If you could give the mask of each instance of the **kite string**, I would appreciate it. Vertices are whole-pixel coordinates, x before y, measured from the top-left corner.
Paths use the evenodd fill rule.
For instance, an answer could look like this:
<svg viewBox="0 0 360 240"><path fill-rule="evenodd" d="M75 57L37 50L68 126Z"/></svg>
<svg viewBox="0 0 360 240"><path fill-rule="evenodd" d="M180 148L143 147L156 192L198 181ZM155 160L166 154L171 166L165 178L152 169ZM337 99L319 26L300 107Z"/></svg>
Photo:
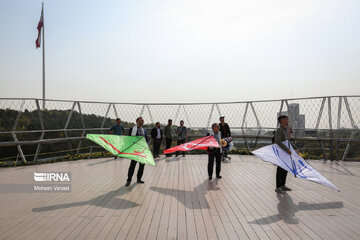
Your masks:
<svg viewBox="0 0 360 240"><path fill-rule="evenodd" d="M124 152L134 145L135 144L144 138L143 136L140 136L140 138L129 146L122 151Z"/></svg>
<svg viewBox="0 0 360 240"><path fill-rule="evenodd" d="M195 144L197 145L195 145L191 148L189 148L189 151L196 147L198 145L199 145L204 142L208 139L212 137L212 135L209 136L201 141L201 142ZM185 142L185 144L186 144L186 143Z"/></svg>

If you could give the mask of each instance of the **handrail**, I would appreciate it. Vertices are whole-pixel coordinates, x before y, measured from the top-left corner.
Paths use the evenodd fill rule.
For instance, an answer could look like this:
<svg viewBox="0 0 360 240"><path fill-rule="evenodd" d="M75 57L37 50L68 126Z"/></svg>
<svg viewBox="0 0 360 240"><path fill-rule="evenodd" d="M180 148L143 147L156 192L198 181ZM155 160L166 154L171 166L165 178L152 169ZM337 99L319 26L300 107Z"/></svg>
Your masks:
<svg viewBox="0 0 360 240"><path fill-rule="evenodd" d="M44 139L40 140L20 141L4 142L0 142L0 147L5 147L22 145L23 146L27 145L48 144L59 143L64 142L77 141L86 139L86 137L67 137L63 138ZM356 139L336 138L328 138L308 137L294 137L294 140L305 141L333 141L331 140L342 142L349 142L347 141L356 142L360 142L360 139ZM260 139L270 139L274 138L272 136L260 135L232 135L233 139L239 138ZM191 135L191 138L199 138L204 137L204 135L200 135L196 134L197 135Z"/></svg>
<svg viewBox="0 0 360 240"><path fill-rule="evenodd" d="M337 95L333 95L329 96L306 97L298 98L287 98L275 99L253 100L242 101L216 102L180 102L182 103L176 102L171 102L173 103L165 102L149 103L148 101L147 103L141 102L123 102L93 101L73 100L51 99L45 99L44 101L63 102L69 102L71 103L75 101L76 102L86 103L109 104L113 104L136 105L198 105L221 104L237 104L242 103L242 104L250 102L256 103L263 102L275 102L288 100L287 101L303 100L316 99L329 98L350 97L348 98L355 97L360 97L360 95L347 95L343 96ZM43 101L43 100L44 99L36 98L0 98L0 102L2 100L34 100Z"/></svg>

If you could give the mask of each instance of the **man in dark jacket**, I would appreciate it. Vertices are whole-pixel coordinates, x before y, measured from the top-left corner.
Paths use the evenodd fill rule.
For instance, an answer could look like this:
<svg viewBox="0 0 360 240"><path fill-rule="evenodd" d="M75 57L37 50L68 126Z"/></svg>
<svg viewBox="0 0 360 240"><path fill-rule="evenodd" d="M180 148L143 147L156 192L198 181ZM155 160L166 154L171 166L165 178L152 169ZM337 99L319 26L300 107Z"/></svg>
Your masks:
<svg viewBox="0 0 360 240"><path fill-rule="evenodd" d="M161 129L160 128L160 124L158 121L155 126L156 127L151 130L151 135L153 142L153 154L154 158L155 158L159 157L159 153L161 144L163 137L163 133Z"/></svg>
<svg viewBox="0 0 360 240"><path fill-rule="evenodd" d="M221 134L221 138L223 139L229 137L231 137L231 133L229 125L226 123L225 122L224 116L221 116L219 120L220 120L219 126L220 128L219 130ZM225 158L228 158L230 161L230 159L227 154L227 151L224 150L223 153L222 161L223 160L224 162Z"/></svg>
<svg viewBox="0 0 360 240"><path fill-rule="evenodd" d="M221 116L219 120L220 120L219 127L220 127L219 131L221 132L221 137L222 139L227 137L231 137L231 133L229 125L226 123L225 122L225 117L223 116Z"/></svg>
<svg viewBox="0 0 360 240"><path fill-rule="evenodd" d="M169 149L171 147L172 141L173 131L171 127L172 123L172 120L170 119L169 118L167 126L165 126L164 131L164 133L166 141L166 145L165 149ZM166 157L171 157L171 154L166 154Z"/></svg>
<svg viewBox="0 0 360 240"><path fill-rule="evenodd" d="M176 133L178 136L177 145L179 145L183 144L187 141L188 137L188 130L184 125L184 121L182 120L180 121L180 125L181 126L177 127ZM184 158L185 156L185 152L183 150L182 154ZM176 158L179 154L179 151L176 152Z"/></svg>
<svg viewBox="0 0 360 240"><path fill-rule="evenodd" d="M137 125L129 129L129 136L144 136L144 139L145 137L147 143L149 143L149 140L145 129L143 129L143 127L144 121L142 117L138 117L136 120L136 123ZM131 182L133 176L137 161L131 160L130 166L128 172L128 178L125 186L129 186ZM143 174L144 168L144 164L140 163L139 164L139 168L137 174L137 183L143 183L145 182L141 180Z"/></svg>

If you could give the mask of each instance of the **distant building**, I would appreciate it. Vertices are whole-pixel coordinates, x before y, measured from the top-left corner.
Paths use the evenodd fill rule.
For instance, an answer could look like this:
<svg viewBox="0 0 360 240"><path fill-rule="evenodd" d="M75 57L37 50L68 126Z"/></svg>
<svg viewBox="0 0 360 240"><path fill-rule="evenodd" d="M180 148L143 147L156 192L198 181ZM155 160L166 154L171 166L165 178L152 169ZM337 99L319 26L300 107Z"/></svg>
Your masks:
<svg viewBox="0 0 360 240"><path fill-rule="evenodd" d="M298 135L300 134L300 135L304 133L303 129L305 129L305 116L304 114L300 114L300 111L299 104L295 103L289 104L288 111L283 111L280 113L278 113L278 116L282 115L286 115L289 117L289 121L290 125L293 129L302 129L300 130L293 131Z"/></svg>

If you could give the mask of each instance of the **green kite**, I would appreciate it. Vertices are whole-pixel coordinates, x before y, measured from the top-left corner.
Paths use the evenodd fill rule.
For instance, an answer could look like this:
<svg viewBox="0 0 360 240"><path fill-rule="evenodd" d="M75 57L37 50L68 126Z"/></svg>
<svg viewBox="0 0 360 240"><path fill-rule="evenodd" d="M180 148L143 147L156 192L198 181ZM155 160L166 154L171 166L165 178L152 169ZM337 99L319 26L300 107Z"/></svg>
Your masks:
<svg viewBox="0 0 360 240"><path fill-rule="evenodd" d="M86 138L91 140L104 148L116 156L126 158L137 161L144 164L148 164L154 166L156 166L153 156L144 137L142 136L120 136L116 135L94 134L87 134Z"/></svg>

